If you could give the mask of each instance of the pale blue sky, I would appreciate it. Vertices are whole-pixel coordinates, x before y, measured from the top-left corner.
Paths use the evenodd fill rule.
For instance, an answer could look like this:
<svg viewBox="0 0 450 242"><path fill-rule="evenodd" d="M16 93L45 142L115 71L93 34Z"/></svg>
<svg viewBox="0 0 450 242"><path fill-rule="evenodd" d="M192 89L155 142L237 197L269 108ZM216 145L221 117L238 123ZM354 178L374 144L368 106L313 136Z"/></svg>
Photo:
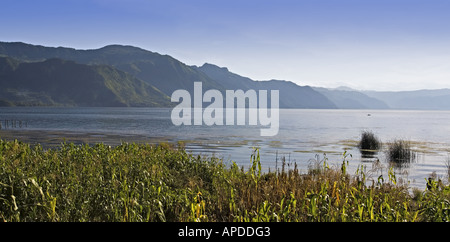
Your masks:
<svg viewBox="0 0 450 242"><path fill-rule="evenodd" d="M109 44L121 44L132 45L174 57L189 65L201 65L206 62L228 67L233 72L258 80L280 79L292 81L302 85L333 87L344 85L359 89L400 90L450 88L450 1L442 0L281 0L273 1L259 0L63 0L22 1L18 0L1 0L0 17L0 41L19 41L48 46L61 46L85 49L99 48Z"/></svg>

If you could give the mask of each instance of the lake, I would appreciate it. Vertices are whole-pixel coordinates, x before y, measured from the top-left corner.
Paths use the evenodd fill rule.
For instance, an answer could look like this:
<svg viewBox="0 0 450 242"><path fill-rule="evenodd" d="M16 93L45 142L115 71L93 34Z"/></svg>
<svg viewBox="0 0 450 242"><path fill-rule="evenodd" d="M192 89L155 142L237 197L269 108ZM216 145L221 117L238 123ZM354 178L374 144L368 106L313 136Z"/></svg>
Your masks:
<svg viewBox="0 0 450 242"><path fill-rule="evenodd" d="M450 111L384 110L324 110L280 109L279 134L272 137L260 137L260 126L176 126L172 124L170 117L172 109L160 108L72 108L22 107L0 108L0 121L2 125L0 137L15 136L20 140L38 142L45 144L57 136L76 136L88 138L88 142L100 142L118 144L122 141L138 141L151 143L184 141L187 150L196 154L213 155L224 159L224 163L229 164L233 161L247 169L250 164L250 156L254 147L259 147L263 169L280 169L283 156L289 166L296 164L301 171L306 172L309 165L314 164L314 160L323 160L326 155L330 166L338 166L342 163L344 151L348 156L349 172L354 173L362 166L376 180L379 175L383 175L386 181L389 167L383 151L370 158L363 158L356 146L363 130L370 130L385 144L396 139L410 140L413 148L417 153L417 159L406 167L396 168L397 176L409 181L412 187L425 188L425 179L433 172L447 182L447 160L450 149ZM5 126L4 120L21 120L21 128L17 123L15 128ZM378 170L371 171L375 164Z"/></svg>

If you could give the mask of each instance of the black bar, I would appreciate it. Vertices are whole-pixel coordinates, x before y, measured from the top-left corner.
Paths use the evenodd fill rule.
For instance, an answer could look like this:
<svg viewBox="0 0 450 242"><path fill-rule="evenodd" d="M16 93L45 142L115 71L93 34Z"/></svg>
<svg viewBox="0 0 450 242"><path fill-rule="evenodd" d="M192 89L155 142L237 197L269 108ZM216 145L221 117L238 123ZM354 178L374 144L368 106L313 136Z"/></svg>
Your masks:
<svg viewBox="0 0 450 242"><path fill-rule="evenodd" d="M35 239L41 236L57 237L61 239L100 239L104 241L111 239L118 241L119 239L153 241L247 241L299 241L314 240L321 241L356 240L360 241L372 239L407 240L415 239L424 232L436 238L447 234L448 225L444 223L91 223L87 222L79 223L31 223L0 223L0 231L26 231L26 233L15 234L16 238L26 238Z"/></svg>

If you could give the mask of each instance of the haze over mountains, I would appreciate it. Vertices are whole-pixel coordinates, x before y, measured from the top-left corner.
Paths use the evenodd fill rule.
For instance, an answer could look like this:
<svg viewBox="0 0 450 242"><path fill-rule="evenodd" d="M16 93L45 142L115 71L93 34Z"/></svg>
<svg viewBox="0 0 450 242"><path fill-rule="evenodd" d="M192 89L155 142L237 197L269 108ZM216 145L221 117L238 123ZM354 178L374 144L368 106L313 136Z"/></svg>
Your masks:
<svg viewBox="0 0 450 242"><path fill-rule="evenodd" d="M202 81L203 90L216 89L221 91L241 89L245 91L250 89L259 90L280 90L280 108L347 109L450 109L450 89L413 91L414 92L391 92L359 91L348 89L331 89L298 85L292 82L280 80L256 81L231 72L226 68L207 63L199 67L185 64L170 56L160 54L132 46L112 45L92 50L80 50L62 47L47 47L17 42L9 43L0 41L0 106L97 106L170 107L176 104L169 101L173 91L182 88L192 93L195 82Z"/></svg>

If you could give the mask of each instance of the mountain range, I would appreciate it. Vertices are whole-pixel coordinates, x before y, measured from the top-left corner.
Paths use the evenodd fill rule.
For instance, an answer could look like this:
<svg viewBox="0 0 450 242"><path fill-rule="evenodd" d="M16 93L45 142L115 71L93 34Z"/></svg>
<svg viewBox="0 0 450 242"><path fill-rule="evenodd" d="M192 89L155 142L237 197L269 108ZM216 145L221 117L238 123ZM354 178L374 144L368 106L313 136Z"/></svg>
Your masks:
<svg viewBox="0 0 450 242"><path fill-rule="evenodd" d="M63 47L48 47L18 42L0 42L0 106L94 106L105 107L109 106L130 107L171 107L176 104L169 101L172 92L178 89L183 89L192 93L195 82L202 82L203 90L216 89L222 92L226 90L280 90L280 108L344 109L450 109L450 89L428 90L409 92L390 92L358 91L347 88L331 89L298 85L290 81L278 80L257 81L231 72L226 68L207 63L201 66L188 65L172 57L132 46L116 45L109 45L102 48L90 50L80 50Z"/></svg>

